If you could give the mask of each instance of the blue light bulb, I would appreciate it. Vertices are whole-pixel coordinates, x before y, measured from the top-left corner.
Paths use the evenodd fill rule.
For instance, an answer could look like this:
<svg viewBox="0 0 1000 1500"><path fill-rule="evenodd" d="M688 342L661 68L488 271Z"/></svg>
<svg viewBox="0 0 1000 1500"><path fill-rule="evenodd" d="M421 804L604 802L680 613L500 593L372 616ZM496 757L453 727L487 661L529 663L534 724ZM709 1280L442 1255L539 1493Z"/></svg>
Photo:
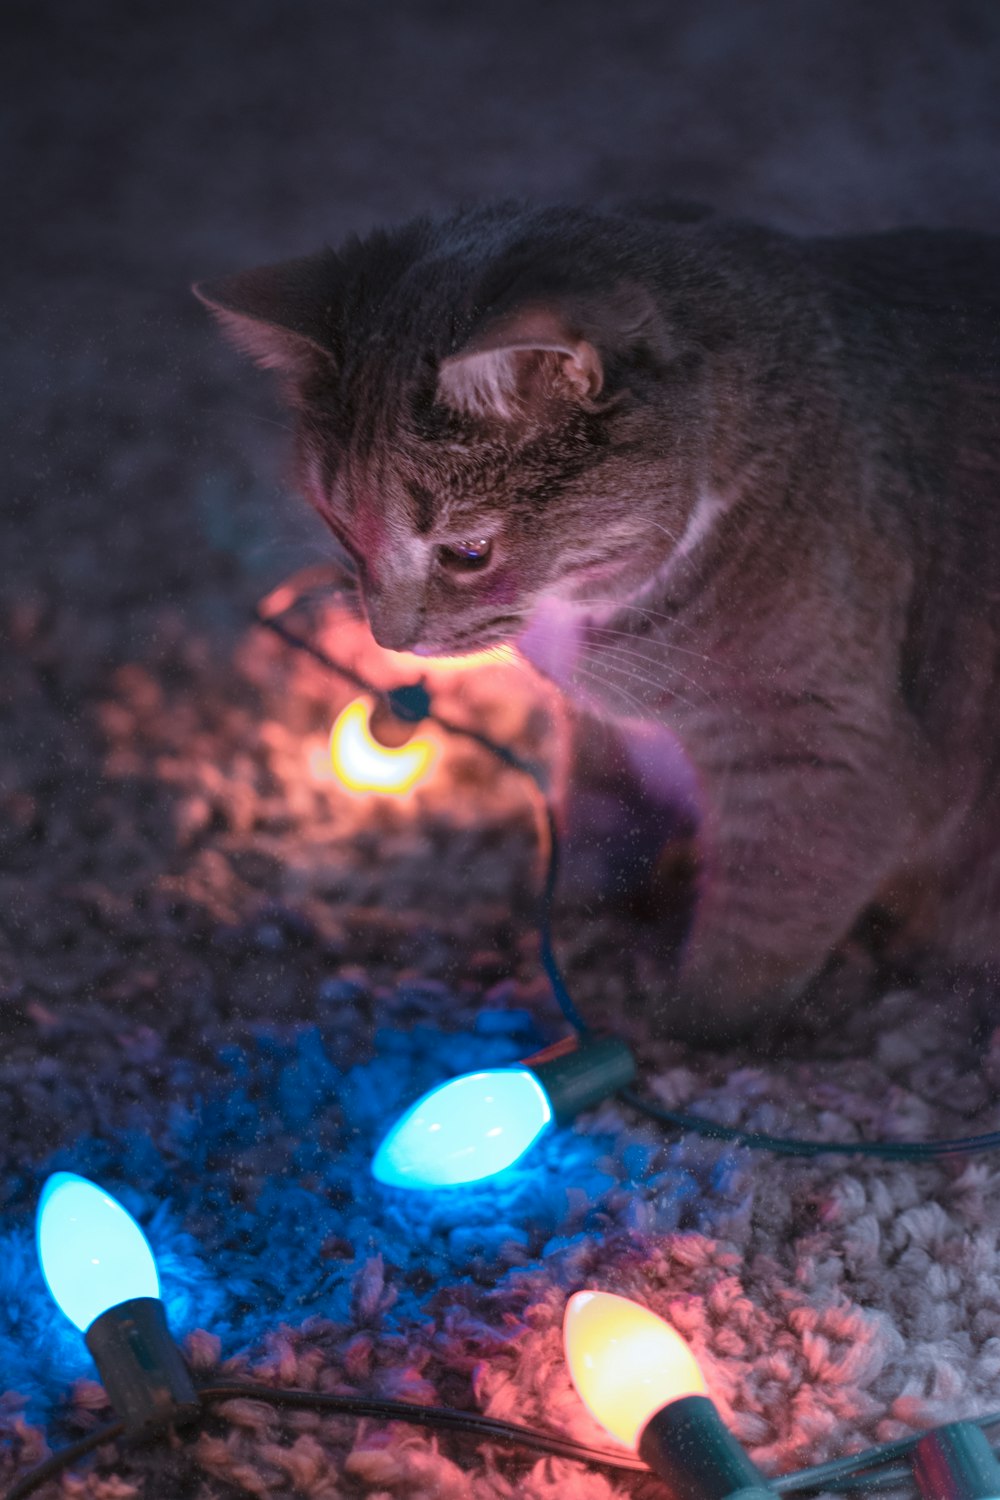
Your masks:
<svg viewBox="0 0 1000 1500"><path fill-rule="evenodd" d="M373 1176L389 1186L427 1189L467 1184L493 1176L519 1160L552 1121L553 1111L548 1095L533 1072L525 1067L510 1067L462 1075L426 1093L401 1117L379 1146L372 1165Z"/></svg>
<svg viewBox="0 0 1000 1500"><path fill-rule="evenodd" d="M57 1172L44 1185L37 1212L36 1233L39 1260L48 1289L61 1310L83 1332L104 1312L134 1298L160 1298L160 1289L155 1260L141 1228L123 1206L94 1183L72 1172Z"/></svg>

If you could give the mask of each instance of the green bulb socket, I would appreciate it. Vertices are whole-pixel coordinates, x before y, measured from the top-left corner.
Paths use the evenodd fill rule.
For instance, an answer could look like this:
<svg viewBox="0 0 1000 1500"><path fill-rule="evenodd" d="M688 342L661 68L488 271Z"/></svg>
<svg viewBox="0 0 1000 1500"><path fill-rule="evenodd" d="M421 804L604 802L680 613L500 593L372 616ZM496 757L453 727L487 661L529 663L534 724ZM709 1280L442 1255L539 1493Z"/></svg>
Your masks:
<svg viewBox="0 0 1000 1500"><path fill-rule="evenodd" d="M132 1298L103 1312L87 1329L84 1340L94 1359L112 1407L123 1424L125 1438L137 1440L153 1436L165 1428L191 1421L200 1411L198 1396L188 1369L168 1327L164 1306L159 1297Z"/></svg>
<svg viewBox="0 0 1000 1500"><path fill-rule="evenodd" d="M738 1442L724 1425L714 1404L706 1396L692 1395L671 1402L652 1417L640 1434L638 1454L668 1486L674 1500L775 1500L775 1493Z"/></svg>
<svg viewBox="0 0 1000 1500"><path fill-rule="evenodd" d="M636 1077L636 1063L628 1046L618 1037L569 1039L524 1060L523 1065L539 1079L549 1099L556 1124L565 1125L577 1115L627 1086Z"/></svg>

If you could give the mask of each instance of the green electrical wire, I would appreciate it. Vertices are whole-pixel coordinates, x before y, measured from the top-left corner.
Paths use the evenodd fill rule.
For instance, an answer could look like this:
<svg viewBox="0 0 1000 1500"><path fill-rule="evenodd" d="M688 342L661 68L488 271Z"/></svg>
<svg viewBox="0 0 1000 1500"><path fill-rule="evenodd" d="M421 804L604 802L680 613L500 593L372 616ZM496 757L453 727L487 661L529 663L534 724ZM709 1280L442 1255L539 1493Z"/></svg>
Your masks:
<svg viewBox="0 0 1000 1500"><path fill-rule="evenodd" d="M936 1160L1000 1149L1000 1131L940 1141L824 1141L772 1135L722 1124L696 1113L671 1109L631 1089L621 1090L617 1097L630 1108L661 1125L751 1149L809 1158L825 1155L848 1155L907 1161ZM526 776L539 800L546 847L545 870L538 916L541 962L563 1016L578 1036L590 1032L570 993L552 944L552 912L560 865L560 846L556 818L540 768L480 731L455 724L432 711L427 717L448 733L468 739L488 751L505 766ZM391 696L290 628L276 614L258 607L254 618L289 645L305 653L329 671L387 704ZM289 586L281 614L298 598Z"/></svg>

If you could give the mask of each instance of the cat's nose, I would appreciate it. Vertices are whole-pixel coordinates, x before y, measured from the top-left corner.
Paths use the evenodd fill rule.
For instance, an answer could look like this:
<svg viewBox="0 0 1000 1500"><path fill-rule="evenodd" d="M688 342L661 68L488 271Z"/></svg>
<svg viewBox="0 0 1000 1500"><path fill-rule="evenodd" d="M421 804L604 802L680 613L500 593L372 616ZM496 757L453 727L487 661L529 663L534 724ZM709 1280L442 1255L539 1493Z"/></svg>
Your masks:
<svg viewBox="0 0 1000 1500"><path fill-rule="evenodd" d="M370 589L366 592L365 601L370 629L377 643L385 649L396 651L408 650L419 641L421 631L423 612L420 602L409 596L406 591L390 587L385 589Z"/></svg>
<svg viewBox="0 0 1000 1500"><path fill-rule="evenodd" d="M391 622L370 622L373 637L378 644L385 649L395 651L405 651L411 649L419 639L419 632L396 626Z"/></svg>

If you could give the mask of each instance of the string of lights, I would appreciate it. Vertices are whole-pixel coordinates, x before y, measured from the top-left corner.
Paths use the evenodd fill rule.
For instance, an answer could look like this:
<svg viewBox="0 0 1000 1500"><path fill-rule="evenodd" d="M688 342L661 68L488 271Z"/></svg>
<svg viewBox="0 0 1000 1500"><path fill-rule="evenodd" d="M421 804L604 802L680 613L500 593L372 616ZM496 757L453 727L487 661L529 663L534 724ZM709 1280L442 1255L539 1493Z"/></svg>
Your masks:
<svg viewBox="0 0 1000 1500"><path fill-rule="evenodd" d="M199 1388L198 1395L202 1415L207 1416L212 1407L232 1400L247 1399L282 1408L314 1411L322 1414L402 1422L434 1430L450 1431L472 1439L621 1472L646 1472L647 1466L636 1456L593 1448L562 1436L451 1408L419 1405L393 1399L359 1397L245 1383L228 1383ZM121 1420L103 1425L78 1441L56 1452L27 1473L8 1490L4 1500L24 1500L48 1481L97 1449L120 1438L125 1430Z"/></svg>
<svg viewBox="0 0 1000 1500"><path fill-rule="evenodd" d="M810 1158L833 1154L864 1156L889 1160L932 1160L1000 1149L1000 1131L937 1141L859 1141L815 1140L774 1135L722 1124L698 1113L671 1109L625 1085L616 1090L618 1097L633 1110L675 1131L694 1133L750 1149ZM586 1043L592 1032L572 998L554 950L552 932L552 914L559 873L560 843L555 814L540 767L480 731L439 716L428 696L426 718L450 734L463 737L480 746L507 767L522 773L534 791L544 852L544 872L538 911L541 964L563 1015L577 1038ZM322 576L315 570L307 571L301 591L291 579L258 605L255 618L292 648L306 653L326 669L393 709L393 693L377 687L348 666L339 662L308 638L289 628L282 618Z"/></svg>
<svg viewBox="0 0 1000 1500"><path fill-rule="evenodd" d="M211 1383L197 1388L168 1327L155 1258L140 1226L117 1200L93 1182L64 1170L47 1179L38 1203L36 1237L41 1271L54 1301L83 1334L117 1417L46 1459L15 1481L4 1500L24 1500L64 1470L108 1443L152 1439L170 1428L189 1428L226 1402L244 1399L341 1416L403 1422L483 1442L601 1467L612 1472L655 1472L687 1500L765 1499L770 1494L811 1494L898 1483L911 1471L922 1493L936 1500L979 1500L996 1492L1000 1466L981 1429L1000 1422L1000 1412L934 1430L767 1481L723 1424L690 1346L672 1327L640 1304L604 1291L580 1290L567 1303L563 1326L564 1351L571 1380L586 1408L623 1447L614 1453L550 1432L448 1407L425 1406L399 1400L260 1385L248 1381Z"/></svg>
<svg viewBox="0 0 1000 1500"><path fill-rule="evenodd" d="M596 1420L625 1446L614 1454L559 1435L456 1409L384 1399L239 1383L196 1385L167 1324L155 1260L140 1226L108 1192L74 1173L58 1172L43 1187L38 1209L37 1244L43 1275L58 1306L83 1334L117 1418L46 1458L14 1483L4 1500L25 1500L51 1479L106 1444L154 1437L168 1428L189 1427L229 1400L251 1399L282 1407L401 1422L616 1471L653 1472L685 1500L763 1500L769 1496L881 1490L912 1480L924 1500L983 1500L1000 1495L1000 1464L982 1430L1000 1422L1000 1412L946 1426L770 1480L761 1474L722 1422L691 1350L676 1331L643 1306L608 1292L583 1290L570 1297L564 1320L564 1351L573 1385ZM936 1142L813 1142L746 1131L661 1106L633 1090L634 1060L622 1041L593 1034L575 1008L552 947L551 915L559 868L558 829L542 771L510 748L437 714L422 684L385 692L293 630L280 617L299 597L287 584L256 612L261 623L411 725L428 718L448 733L464 736L528 778L537 796L546 858L540 916L542 962L573 1035L516 1067L456 1079L418 1100L384 1140L372 1166L377 1178L394 1186L423 1187L486 1178L517 1160L549 1124L560 1124L609 1094L663 1124L758 1149L795 1155L852 1154L908 1159L964 1154L1000 1146L1000 1133ZM447 1152L429 1165L420 1153L429 1135L449 1136L441 1101L458 1099L462 1156L469 1156L470 1086L494 1110L501 1081L513 1089L522 1126L513 1155L487 1157L475 1144L473 1174L449 1177ZM493 1127L482 1132L491 1139L511 1132Z"/></svg>
<svg viewBox="0 0 1000 1500"><path fill-rule="evenodd" d="M578 1035L585 1035L589 1028L570 995L554 952L551 929L551 918L560 865L560 846L555 811L547 794L542 769L512 749L473 727L456 723L436 712L428 696L425 718L453 737L461 737L483 749L506 767L522 774L536 794L535 808L545 852L543 884L538 921L541 939L540 956L542 965L563 1015ZM286 609L296 600L289 583L276 592L276 603L263 602L254 613L257 621L289 646L309 656L324 668L381 703L392 712L398 708L398 695L378 687L346 664L338 661L308 638L291 629L277 612L276 604Z"/></svg>
<svg viewBox="0 0 1000 1500"><path fill-rule="evenodd" d="M611 1453L550 1433L451 1408L422 1406L397 1400L347 1396L245 1383L227 1383L200 1388L201 1416L208 1416L213 1406L243 1398L286 1409L310 1410L323 1414L396 1421L433 1430L451 1431L471 1439L599 1467L613 1473L649 1473L648 1464L629 1452ZM917 1436L772 1478L769 1487L780 1495L807 1497L824 1493L849 1494L857 1490L873 1491L898 1487L912 1477L909 1465L897 1461L911 1454L919 1440ZM123 1435L123 1422L115 1420L101 1425L75 1442L59 1449L21 1476L5 1493L4 1500L24 1500L98 1449L117 1442ZM973 1420L980 1430L1000 1423L1000 1411Z"/></svg>

